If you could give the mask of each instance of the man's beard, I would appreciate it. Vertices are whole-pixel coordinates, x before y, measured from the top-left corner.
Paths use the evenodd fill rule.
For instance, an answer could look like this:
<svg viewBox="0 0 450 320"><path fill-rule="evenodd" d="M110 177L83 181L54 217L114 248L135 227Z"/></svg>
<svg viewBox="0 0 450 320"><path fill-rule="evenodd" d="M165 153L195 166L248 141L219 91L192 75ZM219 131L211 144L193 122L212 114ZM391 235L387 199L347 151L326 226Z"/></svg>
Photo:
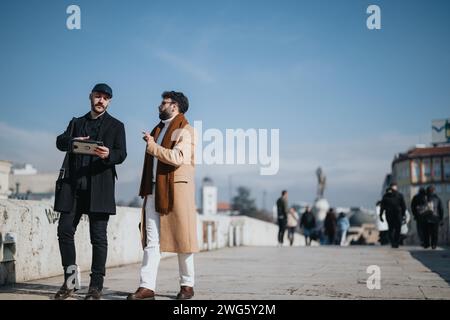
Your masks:
<svg viewBox="0 0 450 320"><path fill-rule="evenodd" d="M100 114L106 110L105 106L104 108L103 106L104 105L91 105L91 111L95 113L96 114ZM101 111L97 111L96 108L98 106L103 107L103 109Z"/></svg>
<svg viewBox="0 0 450 320"><path fill-rule="evenodd" d="M161 111L159 114L160 121L161 120L166 120L171 118L172 116L172 115L169 111L165 110L167 111Z"/></svg>

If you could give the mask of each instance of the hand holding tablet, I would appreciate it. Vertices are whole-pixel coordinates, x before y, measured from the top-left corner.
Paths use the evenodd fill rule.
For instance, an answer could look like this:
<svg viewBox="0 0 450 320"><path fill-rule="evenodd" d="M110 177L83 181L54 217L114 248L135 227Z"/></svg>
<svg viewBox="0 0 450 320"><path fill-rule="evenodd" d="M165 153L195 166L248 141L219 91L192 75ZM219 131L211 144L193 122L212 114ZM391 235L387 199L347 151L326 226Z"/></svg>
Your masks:
<svg viewBox="0 0 450 320"><path fill-rule="evenodd" d="M96 155L103 159L109 157L109 150L107 147L103 146L103 142L101 141L89 140L89 137L79 137L81 138L76 138L72 140L72 144L71 149L73 153L77 154Z"/></svg>

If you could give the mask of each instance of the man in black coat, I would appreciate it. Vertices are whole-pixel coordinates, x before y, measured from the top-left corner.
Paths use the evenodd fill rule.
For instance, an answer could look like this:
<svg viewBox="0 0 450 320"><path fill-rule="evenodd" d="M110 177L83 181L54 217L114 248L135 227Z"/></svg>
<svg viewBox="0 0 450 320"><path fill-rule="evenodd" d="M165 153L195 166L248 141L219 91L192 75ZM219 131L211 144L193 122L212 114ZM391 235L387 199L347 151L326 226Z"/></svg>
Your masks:
<svg viewBox="0 0 450 320"><path fill-rule="evenodd" d="M284 236L286 229L287 222L288 206L288 192L284 189L281 194L281 196L277 201L277 218L279 227L278 238L278 246L282 246L284 241Z"/></svg>
<svg viewBox="0 0 450 320"><path fill-rule="evenodd" d="M435 194L435 187L431 185L427 187L426 194L427 192L427 211L424 217L423 233L424 237L424 248L428 248L430 244L430 237L431 239L431 245L432 249L436 249L438 238L438 234L439 224L443 226L443 208L441 199Z"/></svg>
<svg viewBox="0 0 450 320"><path fill-rule="evenodd" d="M424 246L424 237L423 232L425 220L424 222L424 215L426 210L427 204L427 195L425 189L421 186L418 192L412 199L411 204L411 209L413 216L416 221L416 226L417 232L421 245Z"/></svg>
<svg viewBox="0 0 450 320"><path fill-rule="evenodd" d="M70 192L62 199L55 199L55 211L61 212L58 227L58 238L65 280L63 286L55 295L55 299L65 299L73 295L75 289L72 282L77 271L74 238L76 229L82 214L87 214L89 218L90 238L93 250L89 289L86 299L101 299L107 254L107 227L109 216L116 214L115 194L115 180L117 176L115 166L122 163L127 156L126 149L125 129L123 123L113 117L106 112L112 96L112 89L107 84L96 84L89 96L91 107L91 111L83 116L72 120L65 132L57 137L56 144L60 151L68 152L68 161L64 162L65 181ZM76 154L69 151L73 140L91 140L102 141L103 145L95 149L95 155Z"/></svg>
<svg viewBox="0 0 450 320"><path fill-rule="evenodd" d="M305 242L306 246L310 246L313 235L314 230L316 227L316 221L314 215L308 205L305 209L305 211L301 217L300 222L300 228L303 228L303 233L305 238Z"/></svg>
<svg viewBox="0 0 450 320"><path fill-rule="evenodd" d="M384 223L383 216L385 212L388 225L389 238L391 243L392 248L399 248L401 226L404 219L406 219L406 207L404 199L402 194L397 191L397 186L395 183L391 183L389 187L383 197L380 208L380 221Z"/></svg>

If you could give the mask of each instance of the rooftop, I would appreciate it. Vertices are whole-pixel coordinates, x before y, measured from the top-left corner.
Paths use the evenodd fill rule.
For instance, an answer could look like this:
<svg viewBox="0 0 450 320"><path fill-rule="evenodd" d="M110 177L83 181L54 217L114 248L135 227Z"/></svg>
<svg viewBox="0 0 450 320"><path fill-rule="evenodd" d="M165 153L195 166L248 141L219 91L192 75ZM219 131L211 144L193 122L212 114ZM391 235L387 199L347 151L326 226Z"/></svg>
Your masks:
<svg viewBox="0 0 450 320"><path fill-rule="evenodd" d="M398 154L395 158L393 162L394 163L405 160L419 158L435 156L450 156L450 145L444 145L446 146L424 147L418 146L414 147L407 151L408 152Z"/></svg>

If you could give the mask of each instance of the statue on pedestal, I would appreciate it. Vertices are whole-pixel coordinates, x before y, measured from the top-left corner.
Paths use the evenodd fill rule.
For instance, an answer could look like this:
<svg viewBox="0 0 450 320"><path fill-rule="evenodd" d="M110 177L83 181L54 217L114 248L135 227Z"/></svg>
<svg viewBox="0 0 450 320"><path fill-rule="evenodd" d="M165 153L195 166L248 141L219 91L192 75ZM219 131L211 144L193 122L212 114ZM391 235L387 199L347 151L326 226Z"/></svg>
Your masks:
<svg viewBox="0 0 450 320"><path fill-rule="evenodd" d="M316 169L316 173L318 180L317 195L317 199L319 199L323 198L326 184L326 177L321 167L318 167L317 171Z"/></svg>
<svg viewBox="0 0 450 320"><path fill-rule="evenodd" d="M317 192L317 196L315 201L313 205L313 212L316 218L316 221L320 230L324 221L327 211L331 208L326 198L324 198L324 194L326 183L326 177L321 167L316 169L316 174L318 181Z"/></svg>

